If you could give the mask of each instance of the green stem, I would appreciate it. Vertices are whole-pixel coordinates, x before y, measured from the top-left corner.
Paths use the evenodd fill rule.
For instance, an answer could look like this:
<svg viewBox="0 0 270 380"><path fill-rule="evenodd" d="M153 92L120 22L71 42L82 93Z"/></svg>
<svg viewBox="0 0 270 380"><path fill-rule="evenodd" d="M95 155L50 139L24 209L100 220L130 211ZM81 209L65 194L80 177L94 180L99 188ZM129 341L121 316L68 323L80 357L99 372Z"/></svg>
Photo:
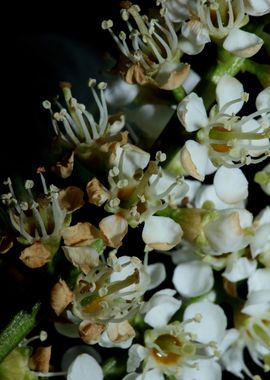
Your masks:
<svg viewBox="0 0 270 380"><path fill-rule="evenodd" d="M182 101L185 97L187 95L185 89L184 90L183 86L181 86L173 90L172 91L172 92L175 98L178 102Z"/></svg>
<svg viewBox="0 0 270 380"><path fill-rule="evenodd" d="M105 380L107 380L123 378L126 373L126 362L127 361L122 358L117 357L112 357L108 359L107 359L103 365L102 366L104 377Z"/></svg>
<svg viewBox="0 0 270 380"><path fill-rule="evenodd" d="M41 303L37 302L33 307L30 312L23 310L19 311L14 317L0 334L0 362L2 362L5 357L15 348L16 348L21 341L26 337L37 324L38 316L41 307Z"/></svg>
<svg viewBox="0 0 270 380"><path fill-rule="evenodd" d="M196 90L197 94L203 98L206 109L209 109L215 101L216 91L215 93L216 86L221 77L225 74L232 76L234 76L242 70L246 58L241 58L234 55L230 53L221 47L219 47L218 50L217 60L217 64L210 68L199 84Z"/></svg>
<svg viewBox="0 0 270 380"><path fill-rule="evenodd" d="M257 77L261 84L264 88L270 86L270 65L266 64L258 63L250 59L246 59L243 65L243 71L249 72Z"/></svg>

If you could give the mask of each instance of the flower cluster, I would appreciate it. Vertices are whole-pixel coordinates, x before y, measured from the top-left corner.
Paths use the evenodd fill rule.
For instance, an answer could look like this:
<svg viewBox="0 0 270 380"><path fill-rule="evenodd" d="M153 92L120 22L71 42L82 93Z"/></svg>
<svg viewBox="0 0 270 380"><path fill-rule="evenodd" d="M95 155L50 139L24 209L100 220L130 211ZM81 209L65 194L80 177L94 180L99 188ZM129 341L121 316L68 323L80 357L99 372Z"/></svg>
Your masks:
<svg viewBox="0 0 270 380"><path fill-rule="evenodd" d="M71 83L61 82L62 95L53 100L44 100L43 106L50 117L48 121L54 134L50 158L32 177L22 182L17 178L4 178L0 214L0 263L15 261L16 272L23 271L20 277L40 277L46 284L32 313L24 311L18 314L0 334L0 378L4 380L24 379L33 380L63 375L69 380L98 380L114 378L128 380L184 380L203 379L220 380L229 373L235 378L259 380L270 371L270 65L262 61L269 58L269 36L265 28L269 22L270 4L268 0L158 0L145 15L138 5L125 0L121 2L121 21L126 27L117 34L113 20L101 21L101 29L107 30L121 53L111 73L106 75L107 83L89 79L91 111L72 96ZM64 336L69 342L76 338L81 342L78 347L72 343L62 351L62 365L54 360L54 345L38 347L30 342L37 338L30 334L33 328L46 319L57 337ZM200 69L193 57L206 60L208 46L214 49L212 67ZM256 82L255 90L250 89L249 81L251 74ZM39 337L42 342L48 337L43 331ZM260 51L258 62L252 58ZM113 353L121 351L116 359Z"/></svg>

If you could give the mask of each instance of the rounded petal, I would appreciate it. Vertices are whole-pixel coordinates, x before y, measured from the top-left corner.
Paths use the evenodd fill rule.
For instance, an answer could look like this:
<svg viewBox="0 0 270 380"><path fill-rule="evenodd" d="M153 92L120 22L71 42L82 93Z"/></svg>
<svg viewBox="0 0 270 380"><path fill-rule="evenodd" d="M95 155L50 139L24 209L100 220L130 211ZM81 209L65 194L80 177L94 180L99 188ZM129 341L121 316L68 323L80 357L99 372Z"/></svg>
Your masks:
<svg viewBox="0 0 270 380"><path fill-rule="evenodd" d="M182 296L187 297L195 297L206 293L212 289L214 282L213 273L210 265L204 263L199 261L192 261L185 263L179 265L175 268L172 281L176 289Z"/></svg>
<svg viewBox="0 0 270 380"><path fill-rule="evenodd" d="M62 358L61 365L62 370L64 371L68 371L68 369L71 363L75 360L77 356L84 353L84 354L88 354L98 361L98 363L101 363L102 359L100 355L97 350L96 350L92 347L88 345L79 344L81 345L76 345L71 347L66 351L65 352Z"/></svg>
<svg viewBox="0 0 270 380"><path fill-rule="evenodd" d="M245 8L247 14L254 16L261 16L265 14L270 13L270 0L244 0Z"/></svg>
<svg viewBox="0 0 270 380"><path fill-rule="evenodd" d="M224 49L232 53L237 56L242 58L246 58L250 57L254 55L259 51L263 44L263 40L255 34L244 31L240 29L232 29L227 36L223 43Z"/></svg>
<svg viewBox="0 0 270 380"><path fill-rule="evenodd" d="M158 286L165 280L166 276L166 269L164 264L162 263L155 263L146 266L146 271L150 276L150 283L148 287L147 286L147 290L150 290L155 288Z"/></svg>
<svg viewBox="0 0 270 380"><path fill-rule="evenodd" d="M215 361L213 360L198 360L197 359L196 364L198 364L198 368L197 366L193 368L191 367L185 367L183 368L183 372L182 379L185 380L189 380L193 379L200 380L221 380L222 378L222 373L220 365Z"/></svg>
<svg viewBox="0 0 270 380"><path fill-rule="evenodd" d="M130 84L120 78L118 78L115 80L110 82L107 87L105 94L106 102L111 105L115 106L117 104L118 107L122 107L132 102L138 94L139 92L139 86L134 84Z"/></svg>
<svg viewBox="0 0 270 380"><path fill-rule="evenodd" d="M207 149L205 146L198 143L192 140L188 140L181 151L181 155L180 159L184 169L189 175L200 181L203 181L206 173L207 164L208 160L208 154Z"/></svg>
<svg viewBox="0 0 270 380"><path fill-rule="evenodd" d="M266 290L270 291L270 268L262 268L255 271L250 277L248 281L248 289L249 293L255 291Z"/></svg>
<svg viewBox="0 0 270 380"><path fill-rule="evenodd" d="M154 328L165 326L169 322L171 318L180 307L182 302L178 300L171 295L167 294L163 291L161 291L153 295L145 306L146 313L144 319L147 324Z"/></svg>
<svg viewBox="0 0 270 380"><path fill-rule="evenodd" d="M143 241L151 248L161 250L168 250L172 248L180 242L182 238L183 232L179 224L175 222L175 221L168 217L155 216L151 216L145 220L144 229L143 227L142 235Z"/></svg>
<svg viewBox="0 0 270 380"><path fill-rule="evenodd" d="M214 179L214 185L217 196L225 203L234 204L244 200L248 197L248 182L245 176L242 171L238 168L228 168L221 166L215 174Z"/></svg>
<svg viewBox="0 0 270 380"><path fill-rule="evenodd" d="M246 257L242 257L237 260L235 260L230 264L228 264L226 269L222 275L226 278L231 282L235 282L248 278L251 274L255 272L257 266L257 262L252 260L248 260Z"/></svg>
<svg viewBox="0 0 270 380"><path fill-rule="evenodd" d="M264 313L269 312L270 298L270 293L268 289L266 290L252 291L249 295L247 300L241 312L248 315L261 317Z"/></svg>
<svg viewBox="0 0 270 380"><path fill-rule="evenodd" d="M206 111L204 106L203 101L196 93L191 93L181 102L180 102L177 108L177 114L180 121L188 132L192 132L204 127L208 125L208 119Z"/></svg>
<svg viewBox="0 0 270 380"><path fill-rule="evenodd" d="M262 225L256 230L255 234L251 237L250 248L252 256L254 259L257 255L265 253L270 252L270 223L265 223L267 224Z"/></svg>
<svg viewBox="0 0 270 380"><path fill-rule="evenodd" d="M232 204L229 204L222 201L217 195L214 185L202 185L198 190L195 199L195 207L200 208L202 208L205 202L211 202L216 210L220 210L233 207ZM244 208L244 203L245 202L241 201L233 205L235 207L240 208Z"/></svg>
<svg viewBox="0 0 270 380"><path fill-rule="evenodd" d="M80 380L89 378L89 374L91 374L91 380L102 380L103 378L103 372L101 367L93 357L87 354L84 353L77 356L77 357L72 363L68 370L67 376L67 380Z"/></svg>
<svg viewBox="0 0 270 380"><path fill-rule="evenodd" d="M184 81L182 85L186 93L188 94L196 87L199 82L201 78L198 73L197 73L191 69L190 70L187 79Z"/></svg>
<svg viewBox="0 0 270 380"><path fill-rule="evenodd" d="M268 87L259 93L256 99L256 108L259 110L267 108L270 108L270 87Z"/></svg>
<svg viewBox="0 0 270 380"><path fill-rule="evenodd" d="M226 105L226 103L230 102L237 99L241 99L242 93L243 95L244 90L243 86L240 81L233 77L229 75L225 74L219 81L216 88L216 97L219 109L219 110ZM225 112L229 114L236 113L242 108L244 102L241 100L225 108Z"/></svg>
<svg viewBox="0 0 270 380"><path fill-rule="evenodd" d="M142 361L143 361L147 354L147 352L146 348L139 344L135 344L131 346L129 350L129 355L127 363L127 370L128 372L132 372L134 371L140 366L141 362Z"/></svg>
<svg viewBox="0 0 270 380"><path fill-rule="evenodd" d="M223 338L225 334L225 330L227 325L227 321L226 316L222 308L218 305L207 302L198 302L192 304L187 307L184 313L184 320L192 319L197 315L201 315L201 320L198 322L194 322L186 323L185 327L185 331L189 332L196 335L196 340L203 343L208 343L212 341L219 343Z"/></svg>

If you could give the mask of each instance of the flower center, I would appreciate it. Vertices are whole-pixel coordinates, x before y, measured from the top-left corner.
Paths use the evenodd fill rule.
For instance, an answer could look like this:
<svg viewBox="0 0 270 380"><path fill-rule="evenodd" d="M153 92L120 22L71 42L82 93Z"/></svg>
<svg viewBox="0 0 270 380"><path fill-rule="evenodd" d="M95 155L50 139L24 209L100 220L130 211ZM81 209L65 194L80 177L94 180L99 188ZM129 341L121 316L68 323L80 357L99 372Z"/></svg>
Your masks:
<svg viewBox="0 0 270 380"><path fill-rule="evenodd" d="M154 342L158 347L159 345L160 350L156 349L158 348L153 348L151 352L153 356L156 361L162 364L171 365L169 364L174 365L180 362L181 360L181 348L182 344L179 339L172 335L168 334L163 334L158 337Z"/></svg>

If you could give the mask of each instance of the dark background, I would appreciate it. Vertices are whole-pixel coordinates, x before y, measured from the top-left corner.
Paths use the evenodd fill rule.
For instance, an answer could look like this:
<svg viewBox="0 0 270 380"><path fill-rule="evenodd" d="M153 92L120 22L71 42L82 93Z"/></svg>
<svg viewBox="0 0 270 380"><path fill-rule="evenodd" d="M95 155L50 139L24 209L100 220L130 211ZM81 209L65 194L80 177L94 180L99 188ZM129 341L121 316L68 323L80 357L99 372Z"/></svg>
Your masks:
<svg viewBox="0 0 270 380"><path fill-rule="evenodd" d="M103 19L111 18L117 22L119 18L119 2L114 0L108 1L89 2L87 9L80 1L70 5L66 4L62 10L55 12L55 8L48 4L43 4L39 10L25 9L20 18L20 9L16 8L14 24L2 36L2 69L1 90L2 96L0 126L0 178L1 182L8 176L20 176L24 178L30 178L38 166L46 164L49 160L48 155L50 145L53 134L48 114L42 107L42 100L50 99L60 92L58 85L59 81L70 81L73 86L73 93L81 102L87 104L91 98L87 85L89 77L103 78L100 68L106 61L106 51L116 53L115 45L108 32L102 30L100 26ZM29 272L19 264L18 271L9 271L7 265L0 278L0 296L2 300L0 328L4 325L8 318L28 301L32 302L29 292L35 282L40 283L47 278L33 275L29 283L24 282ZM249 210L258 212L267 199L255 183L252 187ZM52 344L57 340L60 354L70 342L57 334L55 338L52 326L48 324L47 328L53 337ZM193 59L195 67L201 70L209 65L209 56L199 62ZM33 298L38 297L40 292L45 294L50 285L37 288L33 292ZM250 89L259 88L258 83L250 77ZM250 179L253 175L254 167L247 170ZM234 379L232 375L224 374L222 379ZM121 350L116 350L116 354L121 356ZM19 286L22 280L25 288ZM142 5L153 4L149 1ZM11 257L8 261L16 258Z"/></svg>

